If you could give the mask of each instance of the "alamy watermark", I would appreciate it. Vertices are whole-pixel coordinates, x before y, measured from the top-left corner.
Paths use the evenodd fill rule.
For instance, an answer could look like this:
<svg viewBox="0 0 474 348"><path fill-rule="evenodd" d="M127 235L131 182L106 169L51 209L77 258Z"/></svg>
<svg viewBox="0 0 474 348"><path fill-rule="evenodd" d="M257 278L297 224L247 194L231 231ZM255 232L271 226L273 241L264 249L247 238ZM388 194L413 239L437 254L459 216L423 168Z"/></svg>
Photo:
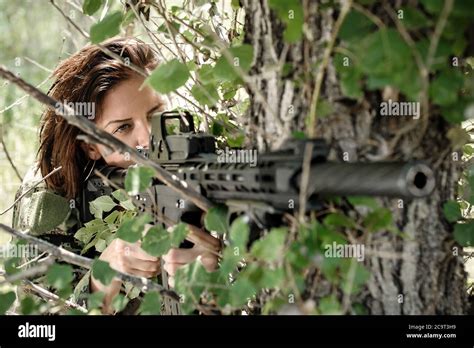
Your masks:
<svg viewBox="0 0 474 348"><path fill-rule="evenodd" d="M45 338L49 341L55 341L56 333L56 328L54 324L45 324L41 325L35 324L31 324L27 321L26 323L18 326L18 338Z"/></svg>
<svg viewBox="0 0 474 348"><path fill-rule="evenodd" d="M40 253L37 245L25 244L13 245L15 244L10 244L0 248L0 258L12 258L16 257L23 258L32 258L37 257Z"/></svg>
<svg viewBox="0 0 474 348"><path fill-rule="evenodd" d="M55 105L55 109L56 113L61 114L66 114L66 108L69 108L73 110L75 116L82 116L86 117L91 120L95 119L95 112L96 110L94 102L68 102L66 99L63 103L57 102Z"/></svg>
<svg viewBox="0 0 474 348"><path fill-rule="evenodd" d="M335 241L331 244L326 244L324 248L325 248L324 256L327 258L356 258L358 262L363 262L365 257L365 246L362 244L337 244Z"/></svg>
<svg viewBox="0 0 474 348"><path fill-rule="evenodd" d="M393 101L389 98L388 101L381 102L380 107L380 116L412 116L414 120L420 118L420 102L403 102Z"/></svg>
<svg viewBox="0 0 474 348"><path fill-rule="evenodd" d="M257 150L245 149L231 149L225 146L225 149L219 149L216 151L218 163L248 163L250 167L255 167L257 164Z"/></svg>

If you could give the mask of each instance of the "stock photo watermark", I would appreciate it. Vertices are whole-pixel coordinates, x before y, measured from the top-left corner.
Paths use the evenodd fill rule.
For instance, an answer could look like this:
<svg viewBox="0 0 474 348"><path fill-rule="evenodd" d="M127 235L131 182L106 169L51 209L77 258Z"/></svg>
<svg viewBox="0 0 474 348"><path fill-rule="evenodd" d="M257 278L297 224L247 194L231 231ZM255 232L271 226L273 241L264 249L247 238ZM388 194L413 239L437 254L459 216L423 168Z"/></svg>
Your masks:
<svg viewBox="0 0 474 348"><path fill-rule="evenodd" d="M219 149L216 151L218 163L248 163L250 167L255 167L257 164L257 149L252 150L242 149L231 149L225 146L225 149Z"/></svg>
<svg viewBox="0 0 474 348"><path fill-rule="evenodd" d="M95 110L96 112L95 102L68 102L66 99L63 103L57 102L55 108L56 113L61 114L66 114L68 109L73 110L75 116L81 116L86 117L91 120L95 119Z"/></svg>
<svg viewBox="0 0 474 348"><path fill-rule="evenodd" d="M325 250L324 255L327 258L356 258L358 262L363 262L365 258L365 246L362 244L337 244L335 241L331 244L326 244L324 247Z"/></svg>
<svg viewBox="0 0 474 348"><path fill-rule="evenodd" d="M32 258L37 257L40 253L37 245L26 244L22 244L18 245L11 244L4 246L0 249L0 258L13 258L17 257L22 258Z"/></svg>
<svg viewBox="0 0 474 348"><path fill-rule="evenodd" d="M413 117L413 119L420 119L420 102L403 102L393 101L390 99L380 103L380 116L404 116Z"/></svg>

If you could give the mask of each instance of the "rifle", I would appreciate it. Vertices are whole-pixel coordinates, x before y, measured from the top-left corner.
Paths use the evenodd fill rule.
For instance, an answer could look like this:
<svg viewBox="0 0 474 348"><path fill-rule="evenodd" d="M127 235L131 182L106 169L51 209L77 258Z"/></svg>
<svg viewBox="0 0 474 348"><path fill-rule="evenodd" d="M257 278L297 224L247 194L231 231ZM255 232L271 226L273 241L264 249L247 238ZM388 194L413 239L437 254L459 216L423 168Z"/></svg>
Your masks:
<svg viewBox="0 0 474 348"><path fill-rule="evenodd" d="M335 195L350 196L354 195L396 197L409 199L425 197L433 191L435 182L432 170L422 161L402 162L354 163L327 162L329 147L323 139L288 140L280 150L261 154L255 162L250 155L237 157L238 149L224 152L216 148L216 138L209 134L196 132L192 115L185 111L169 111L153 115L149 149L138 149L141 154L156 162L214 203L227 205L234 216L248 214L252 232L280 224L285 213L291 213L300 210L299 198L303 180L303 166L306 146L312 143L312 153L309 159L309 172L306 192L305 211L320 209L324 197ZM157 223L174 224L181 221L193 226L201 226L202 211L179 193L156 179L148 191L134 197L134 201L141 211L149 211ZM100 176L94 175L87 180L83 194L83 202L87 203L100 196L109 194L113 191ZM122 188L127 169L103 166L100 170L101 174ZM196 228L192 228L187 239L210 247L216 249L216 239ZM91 218L88 208L84 203L82 213L86 221ZM193 245L188 242L180 245L187 248ZM242 159L249 163L239 163Z"/></svg>

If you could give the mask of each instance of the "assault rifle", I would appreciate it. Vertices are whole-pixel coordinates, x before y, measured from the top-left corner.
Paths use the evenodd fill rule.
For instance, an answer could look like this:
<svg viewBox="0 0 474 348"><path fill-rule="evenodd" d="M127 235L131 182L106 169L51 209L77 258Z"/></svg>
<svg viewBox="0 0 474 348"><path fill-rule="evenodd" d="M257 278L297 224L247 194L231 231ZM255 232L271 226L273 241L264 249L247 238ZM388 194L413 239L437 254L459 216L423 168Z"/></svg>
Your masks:
<svg viewBox="0 0 474 348"><path fill-rule="evenodd" d="M435 182L432 170L423 162L341 163L327 161L329 148L323 139L289 140L280 150L259 155L256 163L235 163L236 156L227 154L227 158L217 150L215 137L209 134L196 132L193 117L187 112L161 112L153 117L149 149L139 150L143 155L156 162L214 203L226 204L235 215L248 214L252 232L280 224L284 213L291 213L300 208L299 199L303 181L303 167L306 144L312 143L312 154L309 160L309 173L306 188L305 210L317 210L323 198L329 196L350 196L361 195L397 197L409 199L427 196L434 190ZM140 210L150 212L155 218L155 223L167 222L171 224L181 222L200 227L203 214L199 208L176 191L156 179L149 190L133 198ZM103 177L119 186L123 186L126 170L119 168L104 166L99 169L101 176L94 175L87 179L83 192L83 202L89 202L100 196L109 194L114 190L104 182ZM83 204L82 213L85 221L91 219L87 203ZM193 246L188 242L181 247ZM206 243L205 237L200 240Z"/></svg>
<svg viewBox="0 0 474 348"><path fill-rule="evenodd" d="M228 162L220 149L220 154L216 154L216 139L213 135L195 132L193 117L187 112L161 112L153 117L149 149L138 149L142 154L154 161L179 178L213 202L224 204L250 214L256 212L267 213L273 216L299 210L299 199L302 182L305 147L310 141L313 145L306 196L307 200L305 206L307 210L315 210L324 196L348 196L363 195L408 198L419 198L429 195L435 187L433 171L425 164L418 161L406 162L352 163L327 162L327 157L330 150L323 139L290 140L280 150L259 155L255 165L248 163L235 163L236 156L226 154ZM171 188L156 180L146 194L138 195L135 199L143 209L158 212L172 220L193 223L199 222L202 214L199 208ZM84 202L88 202L113 190L98 176L92 176L86 181ZM121 187L127 170L105 166L99 169L103 175ZM262 214L255 214L255 223L265 228L270 221L262 220Z"/></svg>

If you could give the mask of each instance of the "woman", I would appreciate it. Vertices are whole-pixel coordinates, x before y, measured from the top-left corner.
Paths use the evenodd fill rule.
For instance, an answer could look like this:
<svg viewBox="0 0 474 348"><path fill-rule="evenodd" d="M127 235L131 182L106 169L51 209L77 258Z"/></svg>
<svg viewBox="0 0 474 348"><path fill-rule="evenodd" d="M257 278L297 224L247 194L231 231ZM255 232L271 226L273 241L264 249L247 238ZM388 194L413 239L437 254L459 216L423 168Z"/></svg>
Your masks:
<svg viewBox="0 0 474 348"><path fill-rule="evenodd" d="M52 110L48 110L42 115L37 166L28 173L18 195L26 191L38 178L45 177L60 165L62 169L46 178L45 182L23 197L14 212L14 227L45 239L74 251L81 250L82 246L72 236L86 222L77 208L89 202L80 202L84 181L91 170L91 163L98 163L124 168L134 163L118 152L106 154L102 145L93 145L77 140L80 130L70 125ZM151 117L154 112L164 110L165 104L161 96L147 86L143 86L144 78L123 63L111 58L95 45L89 45L61 63L54 73L55 80L48 94L56 100L73 105L92 105L81 117L92 119L96 125L132 147L148 147ZM115 238L98 257L116 270L134 275L150 278L160 274L160 260L146 253L140 246L139 242L132 244ZM144 70L151 71L156 67L157 61L150 47L138 40L129 38L119 38L104 42L103 46L122 57L127 62ZM164 257L166 271L173 277L177 269L199 258L207 270L215 269L217 258L196 246L190 249L171 249ZM120 291L122 284L118 278L106 287L92 277L86 291L101 291L105 292L103 312L111 313L111 301Z"/></svg>

